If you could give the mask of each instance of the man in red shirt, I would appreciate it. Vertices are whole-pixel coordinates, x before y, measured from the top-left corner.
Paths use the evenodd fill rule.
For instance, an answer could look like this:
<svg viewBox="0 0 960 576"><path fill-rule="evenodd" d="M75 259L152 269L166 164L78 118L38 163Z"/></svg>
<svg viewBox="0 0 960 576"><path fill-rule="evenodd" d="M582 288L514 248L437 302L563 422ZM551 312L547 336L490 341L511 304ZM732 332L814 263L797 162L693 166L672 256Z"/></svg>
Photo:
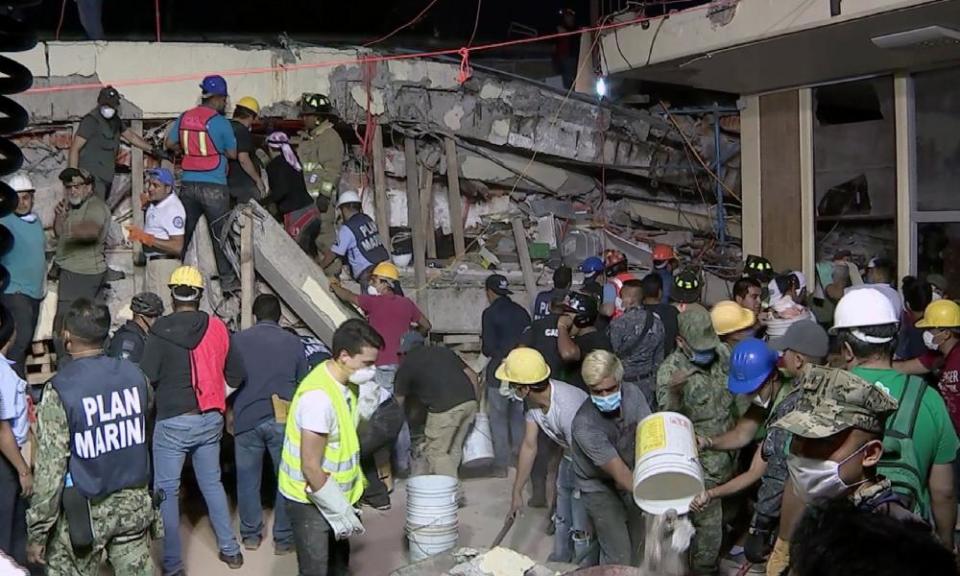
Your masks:
<svg viewBox="0 0 960 576"><path fill-rule="evenodd" d="M366 314L368 322L384 338L384 346L380 349L376 364L375 386L360 387L360 407L361 419L368 419L379 406L393 397L394 381L399 362L400 339L415 325L417 330L426 335L431 329L430 322L413 301L403 295L400 287L399 270L391 262L381 262L373 270L366 294L356 294L341 286L336 278L332 279L330 285L335 294L343 300L358 307ZM399 474L410 469L410 440L408 427L405 422L394 449L396 466Z"/></svg>

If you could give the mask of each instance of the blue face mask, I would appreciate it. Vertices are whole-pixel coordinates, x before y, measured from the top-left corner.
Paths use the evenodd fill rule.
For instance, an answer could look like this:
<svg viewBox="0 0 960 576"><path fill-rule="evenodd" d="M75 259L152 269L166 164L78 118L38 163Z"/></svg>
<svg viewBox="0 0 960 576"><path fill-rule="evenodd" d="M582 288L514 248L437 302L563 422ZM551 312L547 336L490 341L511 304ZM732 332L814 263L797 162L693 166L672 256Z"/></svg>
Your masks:
<svg viewBox="0 0 960 576"><path fill-rule="evenodd" d="M693 351L690 361L694 364L700 366L706 366L712 363L715 359L716 355L716 351L712 349L708 350L700 351Z"/></svg>
<svg viewBox="0 0 960 576"><path fill-rule="evenodd" d="M621 392L619 389L617 392L604 396L598 396L592 395L590 396L591 400L601 412L611 412L617 410L621 404Z"/></svg>

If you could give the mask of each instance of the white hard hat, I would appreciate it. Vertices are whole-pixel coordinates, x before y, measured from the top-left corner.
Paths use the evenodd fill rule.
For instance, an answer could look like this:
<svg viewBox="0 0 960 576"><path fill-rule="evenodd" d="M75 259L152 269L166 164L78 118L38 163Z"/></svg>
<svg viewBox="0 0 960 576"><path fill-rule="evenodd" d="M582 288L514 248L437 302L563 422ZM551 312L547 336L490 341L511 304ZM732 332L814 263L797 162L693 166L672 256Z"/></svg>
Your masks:
<svg viewBox="0 0 960 576"><path fill-rule="evenodd" d="M15 174L5 182L17 192L34 191L35 189L29 177L24 174Z"/></svg>
<svg viewBox="0 0 960 576"><path fill-rule="evenodd" d="M842 297L835 308L834 317L834 324L830 331L834 335L838 329L895 324L899 324L899 318L890 300L879 291L871 288L862 288L850 291Z"/></svg>
<svg viewBox="0 0 960 576"><path fill-rule="evenodd" d="M350 190L342 193L340 195L337 202L337 207L343 206L343 205L351 203L361 203L361 199L359 194L355 191Z"/></svg>

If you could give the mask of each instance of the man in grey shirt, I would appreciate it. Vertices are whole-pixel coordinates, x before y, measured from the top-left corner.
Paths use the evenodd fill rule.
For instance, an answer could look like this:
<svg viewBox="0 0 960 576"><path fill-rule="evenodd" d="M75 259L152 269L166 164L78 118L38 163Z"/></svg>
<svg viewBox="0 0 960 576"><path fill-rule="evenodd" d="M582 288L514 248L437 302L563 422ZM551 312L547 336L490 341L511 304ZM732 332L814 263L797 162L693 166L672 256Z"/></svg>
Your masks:
<svg viewBox="0 0 960 576"><path fill-rule="evenodd" d="M612 321L609 328L609 335L613 352L622 359L624 371L623 381L639 388L651 408L656 409L656 375L657 369L664 359L664 347L665 329L662 321L655 313L644 308L642 304L643 296L643 282L638 280L630 280L625 282L621 290L621 298L625 313Z"/></svg>
<svg viewBox="0 0 960 576"><path fill-rule="evenodd" d="M589 354L583 361L582 374L590 392L590 401L583 403L573 420L573 459L576 482L600 546L602 564L639 566L640 552L643 546L644 526L642 514L632 497L632 473L635 457L636 430L638 422L652 412L638 387L622 385L624 369L619 359L610 352L599 349Z"/></svg>

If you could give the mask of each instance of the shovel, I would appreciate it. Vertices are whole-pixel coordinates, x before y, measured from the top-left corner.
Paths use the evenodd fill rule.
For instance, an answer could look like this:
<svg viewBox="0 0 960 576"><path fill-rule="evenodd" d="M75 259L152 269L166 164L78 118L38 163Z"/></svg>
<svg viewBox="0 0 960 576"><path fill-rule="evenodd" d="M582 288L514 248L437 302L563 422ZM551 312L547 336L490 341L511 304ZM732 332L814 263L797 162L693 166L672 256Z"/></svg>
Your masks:
<svg viewBox="0 0 960 576"><path fill-rule="evenodd" d="M516 518L516 514L508 514L504 522L502 527L492 543L491 548L495 548L501 544L505 537L512 527Z"/></svg>

